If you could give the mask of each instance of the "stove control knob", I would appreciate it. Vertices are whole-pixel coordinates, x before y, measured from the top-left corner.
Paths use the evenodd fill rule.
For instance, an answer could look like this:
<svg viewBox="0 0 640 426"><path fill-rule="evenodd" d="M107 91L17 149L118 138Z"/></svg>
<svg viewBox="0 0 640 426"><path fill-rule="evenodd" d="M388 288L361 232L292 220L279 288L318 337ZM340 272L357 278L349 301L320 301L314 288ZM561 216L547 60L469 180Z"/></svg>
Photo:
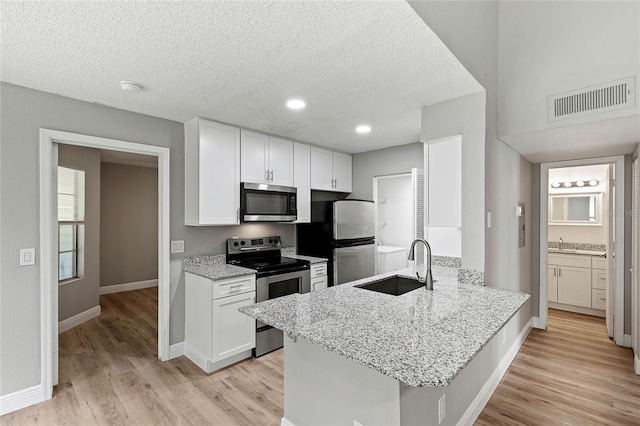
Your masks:
<svg viewBox="0 0 640 426"><path fill-rule="evenodd" d="M244 240L243 241L242 240L240 244L244 246L246 243Z"/></svg>
<svg viewBox="0 0 640 426"><path fill-rule="evenodd" d="M233 244L236 248L239 244L237 241L233 243Z"/></svg>
<svg viewBox="0 0 640 426"><path fill-rule="evenodd" d="M273 243L275 241L273 239L269 239L268 241L269 243Z"/></svg>
<svg viewBox="0 0 640 426"><path fill-rule="evenodd" d="M273 241L273 243L278 243L278 239L276 238L274 238Z"/></svg>

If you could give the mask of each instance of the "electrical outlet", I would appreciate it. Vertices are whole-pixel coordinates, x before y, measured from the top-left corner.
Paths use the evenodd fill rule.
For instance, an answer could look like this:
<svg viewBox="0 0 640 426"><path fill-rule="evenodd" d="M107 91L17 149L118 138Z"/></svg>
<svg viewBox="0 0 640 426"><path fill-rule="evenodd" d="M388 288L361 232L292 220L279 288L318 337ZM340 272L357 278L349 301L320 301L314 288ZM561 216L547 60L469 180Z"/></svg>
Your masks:
<svg viewBox="0 0 640 426"><path fill-rule="evenodd" d="M446 416L446 394L442 394L444 395L439 399L439 407L438 405L439 411L439 425L443 421Z"/></svg>

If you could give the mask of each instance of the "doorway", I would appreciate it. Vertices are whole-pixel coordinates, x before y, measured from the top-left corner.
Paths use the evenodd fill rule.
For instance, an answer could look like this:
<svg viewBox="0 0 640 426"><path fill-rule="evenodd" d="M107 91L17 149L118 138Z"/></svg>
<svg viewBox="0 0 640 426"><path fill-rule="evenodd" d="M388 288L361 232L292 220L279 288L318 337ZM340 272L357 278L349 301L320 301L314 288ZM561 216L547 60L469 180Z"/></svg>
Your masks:
<svg viewBox="0 0 640 426"><path fill-rule="evenodd" d="M58 304L57 223L57 207L54 202L57 196L54 192L54 167L58 167L53 144L71 145L132 154L148 155L157 157L158 169L158 358L163 361L169 359L169 198L169 149L155 146L40 128L39 176L40 198L40 251L41 255L40 270L41 331L41 378L44 401L51 398L58 374Z"/></svg>
<svg viewBox="0 0 640 426"><path fill-rule="evenodd" d="M540 191L540 291L539 310L540 328L546 329L548 309L554 303L565 305L582 305L582 309L593 309L592 298L594 294L601 295L603 290L606 292L606 309L596 309L600 311L609 311L607 317L610 334L616 344L623 346L624 339L624 216L615 214L624 210L624 156L616 156L541 164ZM561 267L553 262L564 262L569 255L565 250L576 252L587 247L576 244L582 241L560 240L558 229L567 231L567 226L577 226L579 219L583 225L589 224L594 228L608 226L606 247L589 247L606 250L606 264L596 262L596 275L602 268L606 278L606 288L601 290L596 282L596 286L581 290L584 297L576 294L581 285L593 284L592 275L593 256L576 256L568 261L575 262L578 257L583 264L575 264ZM586 177L568 174L562 175L564 168L570 171L585 170L594 171L596 166L606 167L609 172L608 196L604 197L600 180L595 176L585 181ZM575 211L582 204L586 210L578 219L575 212L569 215L569 210ZM558 303L558 294L553 294L555 288L565 292ZM570 189L577 188L571 194L558 188ZM556 251L551 259L550 249ZM574 232L566 235L572 235L571 239L576 238ZM592 313L574 309L575 312ZM556 302L548 302L555 298ZM564 245L570 243L577 245Z"/></svg>

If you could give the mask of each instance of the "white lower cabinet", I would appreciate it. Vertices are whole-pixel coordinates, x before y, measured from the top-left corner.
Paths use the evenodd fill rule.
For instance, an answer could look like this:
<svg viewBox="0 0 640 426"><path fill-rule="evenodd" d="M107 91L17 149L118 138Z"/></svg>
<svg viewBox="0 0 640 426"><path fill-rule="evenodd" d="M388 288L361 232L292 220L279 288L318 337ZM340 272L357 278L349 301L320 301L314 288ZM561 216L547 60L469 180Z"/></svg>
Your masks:
<svg viewBox="0 0 640 426"><path fill-rule="evenodd" d="M255 345L255 319L239 312L238 308L255 303L255 275L245 276L221 280L213 280L189 273L185 273L185 355L205 372L209 373L251 356L251 352Z"/></svg>
<svg viewBox="0 0 640 426"><path fill-rule="evenodd" d="M557 298L559 303L585 307L591 307L591 269L566 266L558 266L558 291Z"/></svg>
<svg viewBox="0 0 640 426"><path fill-rule="evenodd" d="M321 263L315 263L310 266L310 272L311 282L310 291L312 292L321 290L326 289L328 285L327 266L326 261Z"/></svg>
<svg viewBox="0 0 640 426"><path fill-rule="evenodd" d="M558 265L548 265L547 272L547 295L548 301L557 302L558 296L558 288L557 275Z"/></svg>
<svg viewBox="0 0 640 426"><path fill-rule="evenodd" d="M606 310L606 286L607 276L606 269L607 261L605 257L576 254L550 254L548 258L547 279L547 295L548 301L557 303L601 310Z"/></svg>

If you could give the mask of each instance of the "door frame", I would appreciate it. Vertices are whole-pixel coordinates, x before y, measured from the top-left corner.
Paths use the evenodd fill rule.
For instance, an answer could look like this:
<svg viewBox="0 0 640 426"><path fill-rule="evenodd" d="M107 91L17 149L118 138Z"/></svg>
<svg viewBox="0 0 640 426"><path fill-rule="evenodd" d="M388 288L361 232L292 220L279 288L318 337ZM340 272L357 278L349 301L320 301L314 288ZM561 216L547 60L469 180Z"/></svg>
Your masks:
<svg viewBox="0 0 640 426"><path fill-rule="evenodd" d="M58 315L57 297L53 297L58 290L57 265L53 264L55 257L53 252L57 219L54 215L55 209L52 191L53 179L53 143L155 156L158 160L158 358L163 361L169 359L170 274L170 223L169 218L170 152L168 148L41 128L39 135L39 187L40 283L41 360L41 377L43 400L51 399L53 393L54 373L53 357L54 351L54 337L58 332Z"/></svg>
<svg viewBox="0 0 640 426"><path fill-rule="evenodd" d="M541 163L540 182L540 274L539 309L539 328L546 329L548 319L547 276L548 212L548 192L549 182L548 173L550 169L568 167L603 164L615 164L615 175L616 195L614 207L615 212L624 212L625 176L625 162L624 155L594 158L545 163ZM624 266L624 227L626 219L624 214L616 214L615 229L615 263L616 277L614 291L614 340L617 345L623 346L624 342L624 279L625 275Z"/></svg>

